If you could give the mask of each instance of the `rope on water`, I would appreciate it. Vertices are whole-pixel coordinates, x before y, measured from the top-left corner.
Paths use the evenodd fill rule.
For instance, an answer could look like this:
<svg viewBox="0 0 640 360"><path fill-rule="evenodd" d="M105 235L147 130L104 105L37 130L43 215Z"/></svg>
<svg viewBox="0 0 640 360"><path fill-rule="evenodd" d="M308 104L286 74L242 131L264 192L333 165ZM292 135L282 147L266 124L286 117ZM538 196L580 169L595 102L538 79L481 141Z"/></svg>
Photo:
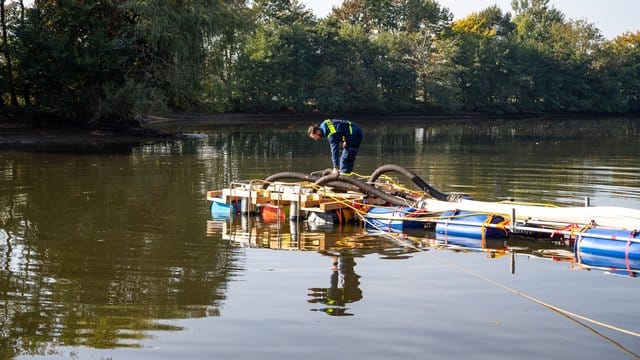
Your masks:
<svg viewBox="0 0 640 360"><path fill-rule="evenodd" d="M614 340L608 337L585 324L580 322L580 320L635 337L640 337L640 333L625 329L590 318L571 312L550 304L512 288L497 282L465 268L460 266L449 264L449 265L457 268L462 271L474 276L480 279L514 294L521 296L552 311L556 312L586 328L605 339L609 341L622 350L635 357L640 359L639 355L626 348Z"/></svg>
<svg viewBox="0 0 640 360"><path fill-rule="evenodd" d="M581 322L582 321L597 325L612 330L628 335L636 337L640 337L640 333L622 328L593 319L571 312L545 302L527 294L507 286L460 266L449 264L447 265L455 267L462 271L516 295L521 296L533 302L557 313L573 321L606 340L610 342L620 349L636 358L640 359L639 355L628 349L616 341ZM401 242L403 245L407 246L407 244L387 232L381 231L380 234L397 242ZM424 250L412 245L408 246L418 251ZM363 217L363 221L367 221L360 213L359 215Z"/></svg>

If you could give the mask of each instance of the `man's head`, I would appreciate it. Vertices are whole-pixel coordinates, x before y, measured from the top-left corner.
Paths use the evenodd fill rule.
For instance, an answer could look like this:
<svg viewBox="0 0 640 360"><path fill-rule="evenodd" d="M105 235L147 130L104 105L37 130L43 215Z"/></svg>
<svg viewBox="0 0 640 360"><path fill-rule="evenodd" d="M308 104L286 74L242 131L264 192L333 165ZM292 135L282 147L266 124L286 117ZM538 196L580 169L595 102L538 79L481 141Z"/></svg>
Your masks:
<svg viewBox="0 0 640 360"><path fill-rule="evenodd" d="M312 124L314 125L309 126L308 131L307 129L308 136L312 138L314 140L320 140L318 139L322 138L322 132L320 128L317 124Z"/></svg>

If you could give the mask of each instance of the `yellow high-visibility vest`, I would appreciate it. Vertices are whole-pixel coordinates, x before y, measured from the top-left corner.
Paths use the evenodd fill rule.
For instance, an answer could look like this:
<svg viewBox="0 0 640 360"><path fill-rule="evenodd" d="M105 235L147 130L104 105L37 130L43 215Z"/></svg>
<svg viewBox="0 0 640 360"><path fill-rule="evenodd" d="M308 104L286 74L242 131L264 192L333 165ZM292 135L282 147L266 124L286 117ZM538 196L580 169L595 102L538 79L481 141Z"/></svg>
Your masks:
<svg viewBox="0 0 640 360"><path fill-rule="evenodd" d="M327 129L329 130L329 134L327 135L327 139L337 131L331 119L327 119L323 122L326 123ZM349 125L349 134L352 135L353 133L352 123L349 121L347 121ZM342 140L345 141L344 136Z"/></svg>

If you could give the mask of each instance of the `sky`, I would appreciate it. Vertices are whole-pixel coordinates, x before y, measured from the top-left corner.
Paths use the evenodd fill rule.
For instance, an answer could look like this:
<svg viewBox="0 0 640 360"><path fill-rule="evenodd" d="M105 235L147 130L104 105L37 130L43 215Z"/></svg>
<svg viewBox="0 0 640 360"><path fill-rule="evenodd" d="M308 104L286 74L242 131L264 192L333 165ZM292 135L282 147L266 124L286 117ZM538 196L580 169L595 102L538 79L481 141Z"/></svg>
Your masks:
<svg viewBox="0 0 640 360"><path fill-rule="evenodd" d="M623 33L640 31L640 0L551 0L549 3L564 14L567 19L584 20L594 24L607 39L611 39ZM455 19L463 18L472 13L480 11L492 5L497 5L504 11L513 12L511 6L511 0L436 0L440 5L449 9L453 14ZM342 0L300 0L307 8L312 10L319 17L323 17L329 14L332 7L342 4Z"/></svg>

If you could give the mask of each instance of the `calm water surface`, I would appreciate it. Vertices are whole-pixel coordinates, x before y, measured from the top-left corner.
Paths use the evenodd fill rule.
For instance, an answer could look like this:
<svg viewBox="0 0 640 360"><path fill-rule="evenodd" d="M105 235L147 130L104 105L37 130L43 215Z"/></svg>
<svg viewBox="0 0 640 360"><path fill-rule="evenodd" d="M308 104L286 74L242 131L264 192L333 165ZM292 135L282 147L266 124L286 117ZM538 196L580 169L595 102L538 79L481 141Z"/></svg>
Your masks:
<svg viewBox="0 0 640 360"><path fill-rule="evenodd" d="M434 245L425 234L415 243L369 234L354 226L313 226L303 223L268 224L254 219L213 220L210 215L205 191L223 188L237 180L261 179L280 171L310 172L330 167L327 142L314 142L305 137L306 122L278 122L263 125L217 126L200 124L182 130L199 135L177 143L140 146L116 155L0 151L0 358L139 359L324 359L328 357L356 359L460 359L539 358L636 359L640 353L640 279L580 268L567 261L532 256L534 249L567 249L545 241L509 239L508 245L519 252L513 257L501 250L445 249ZM441 192L465 192L477 199L492 201L507 199L581 207L588 196L592 205L611 205L640 208L640 119L594 119L457 121L414 120L401 122L393 119L359 121L366 131L355 172L368 175L380 165L392 163L410 168ZM567 317L563 310L580 316Z"/></svg>

